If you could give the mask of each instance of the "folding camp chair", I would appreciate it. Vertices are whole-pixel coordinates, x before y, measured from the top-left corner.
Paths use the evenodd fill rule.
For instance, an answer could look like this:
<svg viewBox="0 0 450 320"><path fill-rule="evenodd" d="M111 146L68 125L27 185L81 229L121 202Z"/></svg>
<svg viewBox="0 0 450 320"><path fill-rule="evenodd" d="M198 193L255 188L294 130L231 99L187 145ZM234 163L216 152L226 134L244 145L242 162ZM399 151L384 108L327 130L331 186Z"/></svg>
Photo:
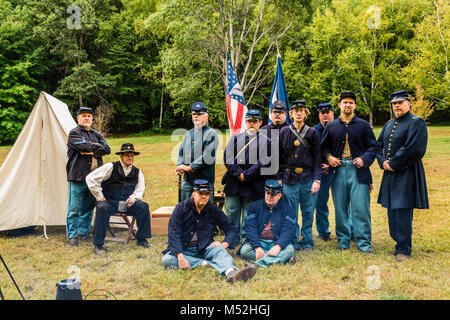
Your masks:
<svg viewBox="0 0 450 320"><path fill-rule="evenodd" d="M132 234L136 240L136 231L134 230L135 222L135 217L133 216L130 222L129 217L126 213L120 213L118 212L114 214L113 213L112 217L119 217L123 218L124 222L111 221L109 222L107 227L112 236L113 237L105 237L105 240L119 242L121 242L125 244L128 244ZM118 238L112 229L112 224L117 225L127 225L128 229L127 236L126 238Z"/></svg>

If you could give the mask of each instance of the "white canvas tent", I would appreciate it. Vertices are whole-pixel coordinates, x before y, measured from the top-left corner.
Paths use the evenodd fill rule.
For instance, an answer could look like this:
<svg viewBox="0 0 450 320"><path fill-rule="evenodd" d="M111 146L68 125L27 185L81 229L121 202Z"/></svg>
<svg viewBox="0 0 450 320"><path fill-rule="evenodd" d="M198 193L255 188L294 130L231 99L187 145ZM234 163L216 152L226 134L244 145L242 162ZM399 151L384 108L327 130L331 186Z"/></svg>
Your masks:
<svg viewBox="0 0 450 320"><path fill-rule="evenodd" d="M42 91L37 101L21 132L0 169L0 231L30 226L66 225L67 197L67 176L65 167L67 162L67 140L69 131L77 126L66 104Z"/></svg>

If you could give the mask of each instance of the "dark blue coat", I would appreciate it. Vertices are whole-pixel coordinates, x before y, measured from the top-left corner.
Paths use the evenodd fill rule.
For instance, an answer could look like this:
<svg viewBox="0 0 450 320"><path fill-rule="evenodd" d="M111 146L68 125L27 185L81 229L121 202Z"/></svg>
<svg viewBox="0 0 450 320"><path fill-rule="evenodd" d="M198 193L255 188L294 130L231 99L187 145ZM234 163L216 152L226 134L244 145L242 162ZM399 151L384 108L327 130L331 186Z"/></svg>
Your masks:
<svg viewBox="0 0 450 320"><path fill-rule="evenodd" d="M364 166L360 168L357 168L357 178L360 183L368 184L372 184L372 176L369 167L371 166L375 159L377 147L377 142L370 124L366 121L355 116L348 125L348 126L339 118L327 124L324 130L321 145L323 160L325 162L326 157L330 154L336 158L341 159L345 143L346 133L348 133L348 141L353 159L360 157L364 160ZM330 166L328 173L328 179L331 184L338 169Z"/></svg>
<svg viewBox="0 0 450 320"><path fill-rule="evenodd" d="M321 166L320 140L315 129L309 128L304 138L310 146L310 150L309 152L301 142L299 146L295 146L294 143L297 139L297 137L288 126L287 126L280 130L280 170L277 176L278 179L282 179L283 183L293 184L299 181L303 183L312 179L317 180L321 180L322 171ZM301 173L296 173L293 169L285 167L286 165L292 167L302 167L305 171ZM290 126L295 130L296 130L292 123Z"/></svg>
<svg viewBox="0 0 450 320"><path fill-rule="evenodd" d="M266 135L262 134L258 131L256 134L257 138L250 143L246 149L239 154L240 150L254 137L249 135L245 132L232 136L227 145L224 154L224 160L227 172L221 184L225 184L224 191L225 195L230 196L239 195L253 200L257 200L264 197L264 186L265 180L273 178L278 168L274 170L269 170L271 162L270 160L271 152L271 141ZM241 182L238 178L242 172L246 181ZM268 174L263 174L263 170L271 171Z"/></svg>
<svg viewBox="0 0 450 320"><path fill-rule="evenodd" d="M207 204L199 214L195 206L193 197L192 197L177 204L170 218L168 228L168 239L169 244L167 249L163 251L164 254L170 251L173 256L183 252L185 247L189 244L195 232L197 232L199 253L201 253L213 242L217 226L225 232L225 237L223 241L228 243L232 248L239 240L239 234L237 229L234 224L230 221L219 207L209 202Z"/></svg>
<svg viewBox="0 0 450 320"><path fill-rule="evenodd" d="M325 127L319 122L316 126L312 127L316 130L320 141L322 140L323 134ZM322 179L321 177L322 184L324 180L328 181L328 174L326 174L322 172ZM328 162L322 160L323 162L328 164Z"/></svg>
<svg viewBox="0 0 450 320"><path fill-rule="evenodd" d="M86 176L90 173L91 169L92 159L94 156L97 160L99 167L103 165L102 156L110 154L111 150L101 133L93 129L87 130L78 125L69 132L68 140L67 144L68 148L67 155L68 153L68 161L66 167L68 181L78 181L76 182L84 181ZM87 153L93 152L94 155L82 155L82 153Z"/></svg>
<svg viewBox="0 0 450 320"><path fill-rule="evenodd" d="M245 223L245 228L246 236L253 249L261 246L260 240L259 236L270 220L271 223L272 231L274 235L274 242L284 248L291 243L292 243L295 237L296 225L296 217L295 212L282 197L271 212L264 199L259 200L252 203L248 206L247 217Z"/></svg>
<svg viewBox="0 0 450 320"><path fill-rule="evenodd" d="M316 130L320 141L322 140L323 134L325 127L319 122L318 124L313 127Z"/></svg>
<svg viewBox="0 0 450 320"><path fill-rule="evenodd" d="M260 131L266 135L272 140L272 135L271 137L272 131L270 130L276 130L280 131L280 130L289 125L286 123L280 126L275 126L272 121L271 123L268 124L260 128ZM273 143L278 143L278 138L277 141L273 141Z"/></svg>
<svg viewBox="0 0 450 320"><path fill-rule="evenodd" d="M378 139L377 160L381 169L385 160L389 160L389 164L395 172L384 171L379 193L378 202L384 207L393 209L408 208L417 208L422 209L429 208L428 198L425 174L422 159L425 153L427 144L427 128L424 119L414 115L410 111L403 116L397 119L392 119L385 124Z"/></svg>
<svg viewBox="0 0 450 320"><path fill-rule="evenodd" d="M216 152L218 145L218 137L216 132L207 125L206 125L201 128L202 129L197 131L193 128L186 133L180 146L177 162L177 166L184 164L192 167L193 172L184 172L183 180L191 184L197 179L203 179L213 184L215 180L215 168Z"/></svg>

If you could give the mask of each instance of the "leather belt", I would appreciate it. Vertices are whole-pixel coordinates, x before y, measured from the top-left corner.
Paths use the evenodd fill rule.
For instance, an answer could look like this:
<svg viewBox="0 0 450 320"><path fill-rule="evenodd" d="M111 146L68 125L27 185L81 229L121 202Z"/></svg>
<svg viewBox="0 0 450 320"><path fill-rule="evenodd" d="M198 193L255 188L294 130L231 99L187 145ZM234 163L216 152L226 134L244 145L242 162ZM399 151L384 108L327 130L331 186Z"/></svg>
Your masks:
<svg viewBox="0 0 450 320"><path fill-rule="evenodd" d="M293 171L296 173L301 173L305 172L305 173L314 171L310 168L294 167L291 166L284 165L280 166L286 171L288 171L288 172L292 170Z"/></svg>

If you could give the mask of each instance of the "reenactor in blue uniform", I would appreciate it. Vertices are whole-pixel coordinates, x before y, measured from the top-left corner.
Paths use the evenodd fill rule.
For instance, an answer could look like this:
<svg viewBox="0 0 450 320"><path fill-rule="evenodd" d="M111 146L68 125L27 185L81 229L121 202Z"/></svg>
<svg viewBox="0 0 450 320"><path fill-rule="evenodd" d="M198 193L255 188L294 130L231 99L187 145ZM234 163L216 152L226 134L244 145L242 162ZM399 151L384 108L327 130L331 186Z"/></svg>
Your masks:
<svg viewBox="0 0 450 320"><path fill-rule="evenodd" d="M168 248L163 253L162 263L167 268L180 269L193 269L199 266L209 265L216 269L219 273L225 276L227 282L244 281L251 279L256 274L256 268L252 263L240 270L234 265L233 259L226 249L237 244L239 237L238 232L236 228L219 207L209 201L210 194L212 189L208 181L199 179L194 181L193 193L191 197L177 204L170 218L168 228ZM215 231L217 227L224 231L225 236L222 242L214 240Z"/></svg>
<svg viewBox="0 0 450 320"><path fill-rule="evenodd" d="M377 143L372 128L368 122L355 116L356 96L353 92L342 92L340 96L339 107L341 111L339 118L327 124L324 131L321 145L323 158L327 160L330 166L328 173L328 178L330 183L335 210L336 226L336 234L339 244L339 250L350 249L351 235L349 210L351 205L355 243L360 251L372 254L373 250L371 240L372 236L370 206L370 193L372 182L372 176L369 169L375 158L377 147Z"/></svg>
<svg viewBox="0 0 450 320"><path fill-rule="evenodd" d="M253 109L249 109L246 114L246 118L245 122L247 129L246 131L232 136L227 145L224 154L224 160L227 171L222 180L224 186L226 215L237 226L242 238L245 238L245 231L244 227L249 203L264 198L264 184L265 180L271 178L276 172L270 165L271 140L265 135L258 131L262 123L260 111Z"/></svg>
<svg viewBox="0 0 450 320"><path fill-rule="evenodd" d="M319 240L329 241L330 239L331 232L329 228L329 211L327 203L328 203L330 190L330 185L328 181L328 175L329 163L322 163L322 174L320 190L318 192L315 210L316 222L316 226ZM333 106L328 102L318 103L319 123L314 128L318 134L319 140L322 139L325 126L330 122L334 120Z"/></svg>
<svg viewBox="0 0 450 320"><path fill-rule="evenodd" d="M270 179L265 181L265 198L251 203L248 209L248 213L245 225L246 234L248 242L241 247L239 253L241 257L252 262L256 261L256 265L262 267L267 267L273 264L291 262L295 261L294 256L295 251L292 243L295 238L296 220L296 216L294 211L282 197L282 187L277 180Z"/></svg>
<svg viewBox="0 0 450 320"><path fill-rule="evenodd" d="M192 121L195 127L188 131L185 135L179 149L176 172L179 176L183 175L183 181L181 185L181 202L191 196L193 189L193 181L197 179L202 179L207 180L214 188L215 176L215 169L216 153L219 141L216 131L208 126L208 116L207 109L202 102L195 102L192 106ZM210 201L213 201L214 190L212 191Z"/></svg>
<svg viewBox="0 0 450 320"><path fill-rule="evenodd" d="M408 93L403 90L392 93L390 97L395 118L385 124L379 136L378 141L377 159L380 167L384 171L379 193L378 202L387 209L390 235L396 244L394 253L398 262L406 260L411 255L413 208L424 209L429 208L428 197L425 174L422 159L426 151L427 143L427 128L424 119L415 115L410 112L411 105Z"/></svg>
<svg viewBox="0 0 450 320"><path fill-rule="evenodd" d="M259 129L272 140L272 132L279 132L284 127L288 125L286 121L287 115L287 110L285 102L281 100L278 100L273 103L271 114L271 122ZM278 144L279 135L276 140L272 141L272 143Z"/></svg>
<svg viewBox="0 0 450 320"><path fill-rule="evenodd" d="M283 195L290 206L294 209L296 222L298 222L298 214L299 204L302 214L301 241L297 243L300 233L300 226L296 223L296 231L294 243L294 248L308 251L313 249L314 244L312 228L317 194L320 188L322 171L321 163L320 142L318 135L315 129L308 127L305 123L306 118L310 113L304 100L298 100L292 102L290 113L292 124L280 130L280 170L276 178L282 181L283 191Z"/></svg>

